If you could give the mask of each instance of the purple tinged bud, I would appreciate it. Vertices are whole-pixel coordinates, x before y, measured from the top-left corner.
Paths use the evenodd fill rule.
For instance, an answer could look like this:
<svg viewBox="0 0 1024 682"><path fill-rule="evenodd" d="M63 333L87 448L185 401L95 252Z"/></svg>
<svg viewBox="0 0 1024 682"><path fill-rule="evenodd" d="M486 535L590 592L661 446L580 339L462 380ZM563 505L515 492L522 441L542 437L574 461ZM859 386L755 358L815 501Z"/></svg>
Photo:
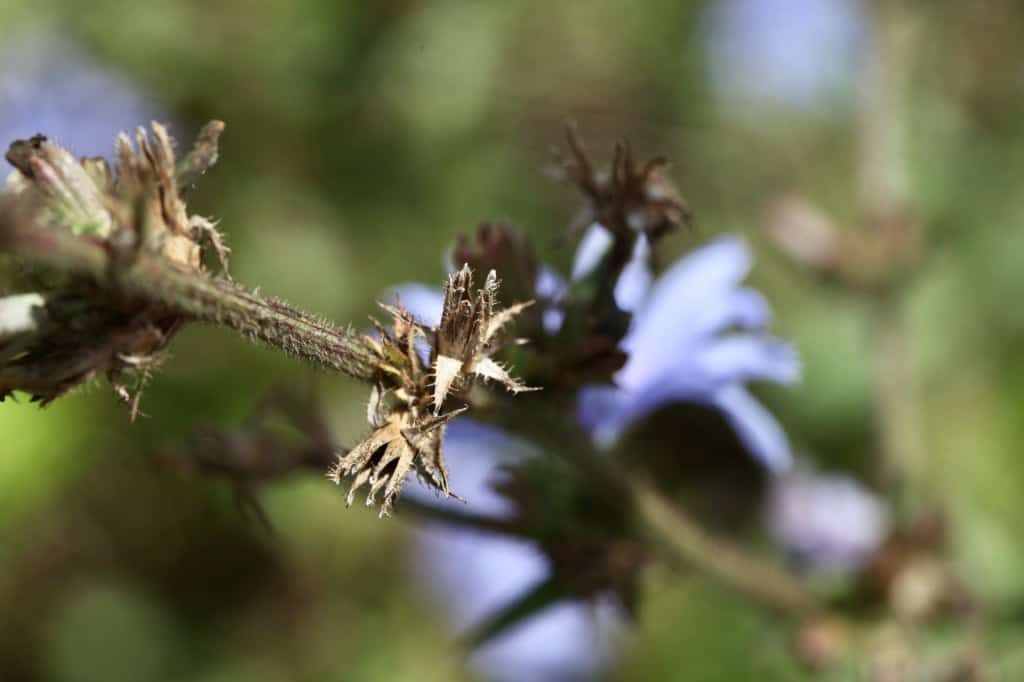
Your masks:
<svg viewBox="0 0 1024 682"><path fill-rule="evenodd" d="M829 474L816 474L798 471L779 478L775 481L769 509L769 527L776 540L797 564L810 572L848 574L856 571L869 559L888 535L890 521L889 510L879 498L848 476Z"/></svg>

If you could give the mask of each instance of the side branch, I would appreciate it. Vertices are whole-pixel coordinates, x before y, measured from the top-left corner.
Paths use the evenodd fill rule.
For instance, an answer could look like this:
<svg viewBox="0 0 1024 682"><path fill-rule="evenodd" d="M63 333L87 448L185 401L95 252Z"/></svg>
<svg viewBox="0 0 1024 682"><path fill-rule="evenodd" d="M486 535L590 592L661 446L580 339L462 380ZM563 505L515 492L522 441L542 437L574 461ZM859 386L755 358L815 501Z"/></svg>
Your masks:
<svg viewBox="0 0 1024 682"><path fill-rule="evenodd" d="M772 564L750 556L737 547L709 535L696 523L649 486L631 480L630 487L646 531L661 546L689 563L770 609L791 615L809 615L819 608L813 595L793 576Z"/></svg>

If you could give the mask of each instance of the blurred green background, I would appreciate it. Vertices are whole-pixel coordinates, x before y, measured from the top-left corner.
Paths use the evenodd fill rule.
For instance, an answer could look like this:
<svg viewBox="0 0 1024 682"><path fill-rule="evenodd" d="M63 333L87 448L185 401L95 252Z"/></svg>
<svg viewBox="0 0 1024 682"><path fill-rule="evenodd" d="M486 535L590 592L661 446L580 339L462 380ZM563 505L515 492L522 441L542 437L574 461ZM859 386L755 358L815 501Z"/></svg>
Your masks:
<svg viewBox="0 0 1024 682"><path fill-rule="evenodd" d="M19 69L19 41L55 35L131 82L157 105L183 145L210 117L227 121L220 161L190 198L191 210L218 218L230 241L235 278L335 320L361 325L380 292L400 281L440 282L447 245L483 218L508 219L535 238L545 260L565 270L572 246L559 239L578 199L544 173L567 119L575 120L594 155L606 160L616 139L628 138L640 156L669 155L674 178L697 215L697 227L668 241L663 263L722 231L746 234L759 253L753 281L774 305L776 333L797 343L805 363L805 381L794 390L762 392L802 453L826 466L865 474L874 440L868 330L864 302L816 284L771 249L761 231L766 207L779 196L801 196L845 226L857 224L857 72L869 35L866 3L804 0L790 4L755 0L539 2L286 0L142 3L4 0L0 5L1 70ZM199 423L236 425L273 386L318 384L338 433L349 443L363 433L365 389L210 328L193 327L175 339L172 359L148 389L136 424L102 387L81 391L41 411L25 402L0 406L0 679L92 680L472 680L446 623L408 563L408 518L382 522L361 507L346 511L339 491L313 475L268 486L262 495L277 531L270 536L238 514L226 484L176 476L153 465L154 450L179 445ZM1024 6L1014 0L938 1L909 3L922 36L905 91L911 204L926 228L928 257L907 295L931 492L944 501L954 522L954 560L974 587L996 603L1024 599L1024 456L1024 305L1024 191ZM633 680L804 679L778 622L695 575L682 577L651 574L634 644L611 678ZM1007 657L1024 644L1012 621L994 644Z"/></svg>

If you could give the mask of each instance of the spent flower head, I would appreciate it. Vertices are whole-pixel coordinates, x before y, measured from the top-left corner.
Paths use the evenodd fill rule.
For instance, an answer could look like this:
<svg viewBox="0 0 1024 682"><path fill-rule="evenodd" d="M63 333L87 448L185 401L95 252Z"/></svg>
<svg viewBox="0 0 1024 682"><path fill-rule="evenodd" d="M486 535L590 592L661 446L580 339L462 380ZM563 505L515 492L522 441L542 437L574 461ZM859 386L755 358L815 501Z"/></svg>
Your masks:
<svg viewBox="0 0 1024 682"><path fill-rule="evenodd" d="M498 281L496 271L490 270L481 288L473 290L473 271L466 265L449 276L443 293L441 318L437 328L420 322L400 304L381 306L394 318L390 329L377 325L378 335L365 338L376 357L380 377L371 394L367 417L373 432L353 449L339 457L327 476L340 485L342 478L353 478L347 500L351 504L358 489L368 485L367 506L375 504L377 493L382 493L380 516L388 515L407 474L412 470L444 497L456 496L449 490L448 475L443 453L444 431L447 423L467 408L463 406L442 412L451 399L465 399L470 388L478 379L495 381L513 393L531 389L510 375L507 369L491 357L501 346L501 330L531 303L524 302L502 309L497 304ZM426 360L419 354L417 342L423 338L430 343L430 355Z"/></svg>
<svg viewBox="0 0 1024 682"><path fill-rule="evenodd" d="M571 158L559 158L564 176L579 188L585 200L585 206L574 223L574 231L578 231L596 222L605 226L619 238L631 242L636 236L641 234L654 241L670 231L691 222L692 216L689 208L672 182L664 173L669 161L663 157L657 157L641 162L635 159L627 142L616 144L612 163L607 170L596 169L574 127L570 125L567 129L567 139Z"/></svg>
<svg viewBox="0 0 1024 682"><path fill-rule="evenodd" d="M49 259L53 238L66 234L86 241L63 240L67 246L101 247L113 263L130 263L145 252L181 272L203 273L202 254L204 245L212 244L226 270L228 252L212 222L198 215L189 215L184 200L183 174L202 173L215 159L216 141L224 125L216 120L206 126L193 153L177 162L171 138L162 124L153 123L150 132L138 129L134 146L126 134L117 137L114 169L102 158L79 159L42 135L12 143L5 157L14 167L2 205L8 240L16 251L20 241L37 243ZM41 273L37 268L23 267L12 286L39 296L31 313L36 325L27 333L0 340L0 400L15 390L28 391L37 402L46 403L98 374L110 377L117 395L129 402L135 415L140 391L150 370L160 363L162 351L183 320L164 306L152 306L125 296L98 303L93 286L70 274Z"/></svg>

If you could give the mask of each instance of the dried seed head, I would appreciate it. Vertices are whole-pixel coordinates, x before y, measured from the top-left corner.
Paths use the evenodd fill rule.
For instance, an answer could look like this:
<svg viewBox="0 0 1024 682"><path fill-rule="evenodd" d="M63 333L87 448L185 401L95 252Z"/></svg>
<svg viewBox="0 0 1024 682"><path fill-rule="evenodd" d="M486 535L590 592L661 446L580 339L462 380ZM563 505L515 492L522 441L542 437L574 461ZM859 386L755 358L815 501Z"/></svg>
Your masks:
<svg viewBox="0 0 1024 682"><path fill-rule="evenodd" d="M181 194L173 143L164 126L153 122L150 134L139 128L134 146L123 132L116 140L116 174L103 159L79 159L41 135L12 143L5 157L15 168L9 183L10 195L5 197L4 210L40 231L69 232L101 241L114 256L113 261L130 265L134 256L144 249L184 271L202 272L202 246L212 244L226 271L226 250L213 223L199 216L189 216ZM41 283L27 278L16 285L45 295L46 303L38 312L45 321L30 335L22 335L10 342L0 338L0 399L14 390L28 391L43 404L97 375L109 376L117 395L137 412L138 392L161 357L161 352L180 325L181 319L160 306L143 307L125 297L98 300L76 280L50 278ZM216 153L211 151L222 123L205 127L199 157L190 154L191 169L207 167Z"/></svg>
<svg viewBox="0 0 1024 682"><path fill-rule="evenodd" d="M340 485L342 478L352 478L346 504L352 504L359 489L367 485L366 506L375 505L377 494L381 495L381 517L387 516L400 492L406 476L411 471L416 471L424 481L446 497L453 496L448 487L448 476L443 455L443 440L444 426L463 409L438 417L424 415L421 410L393 398L385 388L374 386L368 409L368 418L374 429L365 439L345 454L341 455L328 472L328 478Z"/></svg>
<svg viewBox="0 0 1024 682"><path fill-rule="evenodd" d="M656 240L668 232L692 221L691 211L672 183L663 173L669 162L662 156L642 162L635 161L628 143L617 144L612 163L608 172L598 171L591 162L574 126L568 126L567 135L571 158L559 158L563 176L577 186L586 200L586 206L573 225L578 231L598 221L622 240L642 233L652 240Z"/></svg>
<svg viewBox="0 0 1024 682"><path fill-rule="evenodd" d="M441 323L436 330L423 325L399 304L380 306L392 316L391 328L375 323L379 335L365 339L377 358L378 382L373 388L366 413L372 432L349 452L340 455L327 476L339 484L343 478L352 478L347 499L350 505L361 487L368 487L367 504L372 506L380 495L382 517L388 514L408 473L414 470L425 483L446 497L457 497L448 488L448 475L442 451L446 423L467 409L463 406L442 413L443 405L454 396L463 396L476 378L495 380L514 392L530 389L510 376L509 372L490 357L498 348L499 331L528 304L519 304L503 310L497 310L497 273L490 272L481 290L473 291L473 274L468 265L449 276L445 289ZM425 363L417 349L417 342L431 342L430 360Z"/></svg>
<svg viewBox="0 0 1024 682"><path fill-rule="evenodd" d="M433 404L435 413L439 413L450 392L465 390L475 377L497 381L514 393L530 389L520 382L512 378L508 371L490 357L498 348L499 333L515 316L533 302L524 302L496 312L497 304L498 279L494 269L489 272L482 288L472 298L473 272L466 263L459 271L450 275L445 289L442 319L438 330L433 362L434 382Z"/></svg>

